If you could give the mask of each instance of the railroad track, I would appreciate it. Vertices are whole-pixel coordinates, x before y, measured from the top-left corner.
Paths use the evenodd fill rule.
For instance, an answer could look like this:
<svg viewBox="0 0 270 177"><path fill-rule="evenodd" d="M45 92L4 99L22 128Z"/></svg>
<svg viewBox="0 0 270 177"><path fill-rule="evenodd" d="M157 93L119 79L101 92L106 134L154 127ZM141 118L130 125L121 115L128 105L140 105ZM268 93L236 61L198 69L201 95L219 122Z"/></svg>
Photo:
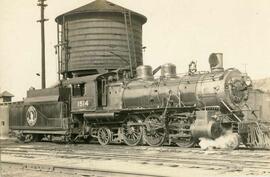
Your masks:
<svg viewBox="0 0 270 177"><path fill-rule="evenodd" d="M268 153L269 155L270 150L266 150L256 149L253 150L242 148L239 150L232 150L234 151L226 150L219 150L217 149L213 151L208 151L202 150L199 148L183 148L168 146L157 147L143 146L136 146L132 147L123 145L114 145L102 146L94 144L88 145L90 144L60 144L44 142L38 142L40 143L14 144L13 144L9 146L0 146L1 149L10 148L30 149L43 150L51 150L55 151L56 150L61 151L59 150L66 151L72 151L77 149L82 150L94 151L96 150L100 151L101 149L104 150L109 151L118 152L122 153L124 151L128 151L132 150L137 151L158 151L162 152L179 153L189 153L204 154L208 152L213 153L219 154L238 155L250 157L252 151L253 156L254 155L260 155L267 156Z"/></svg>
<svg viewBox="0 0 270 177"><path fill-rule="evenodd" d="M3 151L4 154L10 153L8 154L22 155L19 157L24 157L29 158L29 155L38 157L43 156L48 156L61 158L76 159L88 159L97 160L99 159L110 160L114 159L121 160L137 161L144 164L155 164L175 167L182 166L197 168L202 168L209 167L213 169L229 169L234 170L255 169L266 170L270 172L270 161L263 160L259 160L231 159L212 158L192 157L185 157L165 156L167 157L161 156L158 157L150 155L130 155L102 153L77 153L71 154L65 153L49 154L30 152L29 151L27 155L23 152L18 153L13 151Z"/></svg>
<svg viewBox="0 0 270 177"><path fill-rule="evenodd" d="M88 145L82 147L78 150L74 150L72 146L66 149L62 147L62 149L56 146L48 147L31 147L31 145L24 145L17 147L7 147L1 148L1 153L5 155L13 156L27 159L32 158L61 159L78 160L107 161L118 160L116 161L132 162L146 166L164 166L173 168L182 167L208 169L206 170L235 171L240 171L250 172L259 171L265 174L270 174L270 154L266 151L249 151L245 150L239 151L203 151L199 149L190 149L168 148L164 147L160 148L144 147L133 147L111 146L105 147ZM124 172L122 176L140 175L151 176L151 174L135 174ZM67 167L61 167L63 169L74 171L74 169ZM57 165L54 169L60 169ZM84 171L87 169L78 169Z"/></svg>
<svg viewBox="0 0 270 177"><path fill-rule="evenodd" d="M193 158L192 155L199 155L194 158L209 157L213 156L214 159L230 160L234 160L239 158L244 159L242 158L247 158L247 160L252 159L257 162L258 158L263 159L270 159L270 155L269 151L255 150L257 151L245 150L236 150L232 151L226 150L222 150L204 151L197 148L185 148L161 147L137 146L133 147L123 146L116 146L112 145L110 146L88 145L80 145L76 146L72 145L66 146L65 145L49 144L43 143L45 144L25 144L12 147L1 147L2 151L8 150L17 152L21 151L26 153L31 151L38 152L43 152L50 151L57 152L81 154L84 155L96 153L108 154L112 153L114 154L118 154L122 155L126 153L126 154L130 155L130 152L137 153L141 153L145 152L149 154L150 153L160 153L159 156L163 156L170 157L174 158L176 154L182 158L185 158L186 155L189 158Z"/></svg>
<svg viewBox="0 0 270 177"><path fill-rule="evenodd" d="M105 170L96 169L92 168L83 168L73 167L61 165L50 165L34 163L28 163L12 162L4 161L0 163L3 168L3 165L15 168L13 167L27 170L37 171L40 171L54 173L60 173L70 175L74 175L74 174L82 176L94 176L105 177L109 176L114 177L127 177L125 176L134 177L139 177L137 176L144 177L151 177L155 176L156 177L158 175L153 175L140 173L119 171ZM164 176L159 176L162 177Z"/></svg>

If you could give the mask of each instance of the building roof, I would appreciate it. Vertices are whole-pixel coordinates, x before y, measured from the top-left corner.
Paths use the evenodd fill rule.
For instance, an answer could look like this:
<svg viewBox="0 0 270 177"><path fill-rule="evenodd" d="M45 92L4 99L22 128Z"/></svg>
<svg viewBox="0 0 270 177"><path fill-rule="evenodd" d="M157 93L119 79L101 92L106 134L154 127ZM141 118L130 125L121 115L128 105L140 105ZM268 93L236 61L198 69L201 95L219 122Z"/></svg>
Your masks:
<svg viewBox="0 0 270 177"><path fill-rule="evenodd" d="M0 98L7 97L13 97L15 96L7 91L3 91L5 92L0 93Z"/></svg>
<svg viewBox="0 0 270 177"><path fill-rule="evenodd" d="M68 12L61 15L56 18L56 22L62 23L62 17L65 16L69 16L77 14L93 13L98 12L107 12L114 13L112 12L120 13L130 11L132 15L134 15L140 18L144 24L147 20L147 18L143 15L125 8L110 2L105 0L96 0L92 2L81 7L80 7Z"/></svg>

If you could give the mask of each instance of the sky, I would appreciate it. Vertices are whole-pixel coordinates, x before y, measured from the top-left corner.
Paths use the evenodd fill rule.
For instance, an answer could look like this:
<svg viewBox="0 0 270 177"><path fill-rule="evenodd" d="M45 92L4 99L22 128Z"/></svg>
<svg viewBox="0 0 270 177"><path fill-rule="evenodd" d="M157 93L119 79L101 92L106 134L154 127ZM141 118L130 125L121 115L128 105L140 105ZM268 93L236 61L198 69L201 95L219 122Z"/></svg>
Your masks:
<svg viewBox="0 0 270 177"><path fill-rule="evenodd" d="M143 26L143 46L147 47L144 53L144 64L150 65L154 68L160 65L168 62L173 63L177 66L177 72L182 73L187 71L189 63L193 60L197 61L199 70L209 70L208 57L213 52L219 52L223 53L224 59L224 67L227 68L235 67L244 72L246 70L249 75L254 79L270 77L270 5L269 0L187 0L110 0L114 3L145 15L148 19L147 23ZM36 5L38 0L0 0L0 92L6 90L15 95L15 100L20 100L26 96L26 92L31 86L37 88L41 87L41 78L35 74L40 73L41 67L40 34L40 24L36 22L40 17L40 9ZM54 20L56 16L91 2L93 0L47 0L48 7L45 10L45 15L49 20L46 24L45 28L46 36L46 79L47 87L57 82L57 55L55 55L54 45L56 44L56 24Z"/></svg>

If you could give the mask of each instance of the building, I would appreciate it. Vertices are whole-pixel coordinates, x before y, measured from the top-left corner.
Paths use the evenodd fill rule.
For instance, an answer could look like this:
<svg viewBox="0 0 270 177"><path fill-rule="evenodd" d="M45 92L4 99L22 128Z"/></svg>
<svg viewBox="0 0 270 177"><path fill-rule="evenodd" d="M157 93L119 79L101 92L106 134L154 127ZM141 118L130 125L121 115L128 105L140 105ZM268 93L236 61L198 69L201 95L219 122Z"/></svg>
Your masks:
<svg viewBox="0 0 270 177"><path fill-rule="evenodd" d="M250 90L249 95L248 104L252 110L253 109L254 109L256 114L260 120L265 120L270 121L270 94L269 92L265 92L259 89L253 89L255 90Z"/></svg>
<svg viewBox="0 0 270 177"><path fill-rule="evenodd" d="M0 93L0 139L4 139L8 138L9 128L9 106L8 104L12 101L12 97L14 97L15 96L7 91L3 91L5 92Z"/></svg>
<svg viewBox="0 0 270 177"><path fill-rule="evenodd" d="M5 92L0 93L0 103L7 102L11 102L12 101L12 97L13 97L15 96L7 91L3 91Z"/></svg>
<svg viewBox="0 0 270 177"><path fill-rule="evenodd" d="M0 103L0 139L4 139L8 138L9 128L9 105L3 104L4 103Z"/></svg>

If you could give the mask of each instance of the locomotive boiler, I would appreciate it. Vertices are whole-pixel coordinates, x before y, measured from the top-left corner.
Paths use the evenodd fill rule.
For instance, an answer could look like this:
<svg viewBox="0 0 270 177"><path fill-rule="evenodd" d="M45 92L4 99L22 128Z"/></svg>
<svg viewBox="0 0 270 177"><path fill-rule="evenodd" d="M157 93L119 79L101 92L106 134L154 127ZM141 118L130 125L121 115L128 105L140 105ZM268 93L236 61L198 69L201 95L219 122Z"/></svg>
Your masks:
<svg viewBox="0 0 270 177"><path fill-rule="evenodd" d="M176 76L176 67L172 64L166 64L161 67L161 75L159 79L154 79L151 68L150 66L142 66L137 68L137 79L134 81L127 84L127 88L124 92L124 104L126 108L143 107L160 107L164 104L163 99L168 97L169 91L171 95L170 105L176 107L195 106L199 108L214 106L225 106L226 110L231 109L235 110L240 108L248 98L248 89L251 85L251 81L249 77L234 68L232 68L225 70L222 65L222 54L218 53L219 54L212 54L209 59L211 67L211 72L201 72L191 71L187 74L180 76Z"/></svg>

